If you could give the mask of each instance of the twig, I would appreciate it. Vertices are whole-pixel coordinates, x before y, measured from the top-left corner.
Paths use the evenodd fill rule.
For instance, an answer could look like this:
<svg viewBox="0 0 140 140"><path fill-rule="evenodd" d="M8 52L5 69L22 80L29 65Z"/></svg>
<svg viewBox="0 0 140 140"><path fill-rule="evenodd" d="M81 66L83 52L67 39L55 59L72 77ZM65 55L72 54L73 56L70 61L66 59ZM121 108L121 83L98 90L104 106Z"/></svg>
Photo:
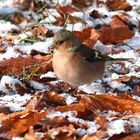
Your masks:
<svg viewBox="0 0 140 140"><path fill-rule="evenodd" d="M47 4L46 4L38 10L37 13L38 14L44 10L47 6Z"/></svg>
<svg viewBox="0 0 140 140"><path fill-rule="evenodd" d="M122 43L125 45L129 47L130 49L135 50L135 49L126 43Z"/></svg>
<svg viewBox="0 0 140 140"><path fill-rule="evenodd" d="M66 18L65 22L64 23L64 30L66 28L68 19L69 19L70 15L69 14Z"/></svg>

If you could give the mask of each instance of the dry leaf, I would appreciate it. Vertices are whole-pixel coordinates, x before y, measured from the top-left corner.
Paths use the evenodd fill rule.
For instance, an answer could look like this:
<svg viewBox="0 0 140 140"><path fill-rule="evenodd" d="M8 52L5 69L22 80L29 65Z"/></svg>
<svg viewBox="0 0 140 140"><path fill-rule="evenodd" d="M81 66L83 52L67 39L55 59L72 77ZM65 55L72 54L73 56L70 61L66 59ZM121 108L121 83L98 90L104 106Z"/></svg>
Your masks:
<svg viewBox="0 0 140 140"><path fill-rule="evenodd" d="M46 4L46 2L41 0L13 0L13 4L17 7L22 9L26 9L30 11L37 11L41 9L39 8L43 8L41 7Z"/></svg>
<svg viewBox="0 0 140 140"><path fill-rule="evenodd" d="M6 51L4 47L2 47L4 46L0 44L0 54L3 53L7 52Z"/></svg>
<svg viewBox="0 0 140 140"><path fill-rule="evenodd" d="M112 67L112 71L113 71L118 74L124 75L129 73L129 70L125 67L125 63L121 62L117 61L119 62L115 62L111 64L113 68ZM117 69L116 71L115 66L117 63L119 65L119 69ZM114 66L114 64L115 64L115 65Z"/></svg>
<svg viewBox="0 0 140 140"><path fill-rule="evenodd" d="M100 127L104 128L107 124L108 122L108 121L105 117L100 115L101 116L97 116L95 119L95 122L100 125Z"/></svg>
<svg viewBox="0 0 140 140"><path fill-rule="evenodd" d="M46 109L46 107L56 106L61 105L59 106L66 105L66 103L65 99L61 97L58 93L52 91L48 92L50 91L45 91L43 92L39 92L34 95L34 96L29 102L26 107L26 110L39 110Z"/></svg>
<svg viewBox="0 0 140 140"><path fill-rule="evenodd" d="M41 25L37 27L36 27L32 30L31 30L33 38L34 38L39 41L45 40L43 39L47 37L52 37L53 35L52 31L51 31L44 26L45 25Z"/></svg>
<svg viewBox="0 0 140 140"><path fill-rule="evenodd" d="M123 27L128 25L126 21L125 21L121 18L119 17L121 16L116 15L112 17L111 26L112 28L116 28Z"/></svg>
<svg viewBox="0 0 140 140"><path fill-rule="evenodd" d="M59 106L53 109L57 110L55 111L65 112L70 111L85 112L87 111L89 106L90 106L90 102L86 100L89 100L84 96L86 98L81 98L81 96L78 103L72 104L68 106Z"/></svg>
<svg viewBox="0 0 140 140"><path fill-rule="evenodd" d="M14 14L11 19L12 23L16 24L17 25L22 23L23 21L27 21L27 19L21 12L18 12L14 13Z"/></svg>
<svg viewBox="0 0 140 140"><path fill-rule="evenodd" d="M3 114L1 113L6 114L10 114L11 112L11 111L10 107L2 106L0 108L0 114ZM0 117L1 119L1 115Z"/></svg>
<svg viewBox="0 0 140 140"><path fill-rule="evenodd" d="M106 5L107 3L107 7L110 8L108 9L114 11L119 10L123 10L128 11L132 9L132 6L125 0L107 0Z"/></svg>
<svg viewBox="0 0 140 140"><path fill-rule="evenodd" d="M130 79L130 77L124 76L122 77L118 78L120 79L115 79L115 81L120 82L128 82Z"/></svg>
<svg viewBox="0 0 140 140"><path fill-rule="evenodd" d="M72 16L69 14L77 10L73 9L75 8L70 8L70 6L64 6L62 7L61 5L57 4L56 7L57 12L62 16L58 18L57 18L56 22L53 24L57 25L62 26L66 24L67 23L74 24L80 22L84 24L86 24L86 22L82 19L78 17Z"/></svg>
<svg viewBox="0 0 140 140"><path fill-rule="evenodd" d="M140 96L140 85L135 85L134 88L134 94L138 96Z"/></svg>
<svg viewBox="0 0 140 140"><path fill-rule="evenodd" d="M15 74L21 76L22 76L24 67L29 73L30 73L37 69L36 73L44 73L52 69L51 62L48 61L51 59L51 56L48 55L44 57L39 56L41 57L32 57L30 56L25 58L20 56L16 58L12 58L7 60L1 61L0 62L0 75L9 74Z"/></svg>
<svg viewBox="0 0 140 140"><path fill-rule="evenodd" d="M104 138L108 137L108 135L106 131L102 130L98 130L95 134L91 135L85 135L79 139L82 140L97 140L106 139Z"/></svg>
<svg viewBox="0 0 140 140"><path fill-rule="evenodd" d="M81 0L72 0L72 4L77 7L80 8L84 8L90 6L93 2L93 0L85 0L87 1Z"/></svg>
<svg viewBox="0 0 140 140"><path fill-rule="evenodd" d="M140 138L140 132L138 130L138 132L125 137L118 140L139 140Z"/></svg>
<svg viewBox="0 0 140 140"><path fill-rule="evenodd" d="M16 137L22 134L28 130L29 130L30 126L32 126L36 125L36 123L46 116L46 112L42 112L30 111L28 112L23 112L11 114L6 117L8 118L3 119L1 123L0 134L1 138L9 138Z"/></svg>
<svg viewBox="0 0 140 140"><path fill-rule="evenodd" d="M75 129L73 125L67 125L69 126L64 126L56 128L50 129L46 134L46 138L49 139L64 140L71 140L75 138L76 129ZM54 134L55 131L55 136Z"/></svg>
<svg viewBox="0 0 140 140"><path fill-rule="evenodd" d="M57 128L63 126L67 126L71 124L73 124L69 122L67 118L68 117L64 117L58 116L60 117L48 118L45 120L44 120L42 124L43 124L43 126L46 131L50 130L50 128Z"/></svg>
<svg viewBox="0 0 140 140"><path fill-rule="evenodd" d="M99 37L99 33L95 32L97 31L91 27L87 28L83 29L85 30L80 31L76 31L74 32L79 38L81 42L82 43L86 45L91 48L93 48L94 45Z"/></svg>
<svg viewBox="0 0 140 140"><path fill-rule="evenodd" d="M57 5L56 8L58 6L61 9L60 11L62 10L63 12L65 12L65 13L73 13L73 12L77 12L77 10L74 7L72 7L72 5L66 5L66 6L61 7L60 5ZM60 6L60 7L59 6ZM61 7L61 8L60 7ZM62 8L62 9L61 8Z"/></svg>
<svg viewBox="0 0 140 140"><path fill-rule="evenodd" d="M134 35L134 34L127 26L123 27L122 26L120 27L114 28L108 27L104 27L100 30L99 34L99 38L98 39L105 44L110 44L115 43L122 42L127 39L131 39Z"/></svg>
<svg viewBox="0 0 140 140"><path fill-rule="evenodd" d="M103 16L97 11L99 10L93 10L90 14L91 17L95 19L98 18L103 18Z"/></svg>
<svg viewBox="0 0 140 140"><path fill-rule="evenodd" d="M111 48L110 50L110 54L117 54L125 52L126 51L122 48L118 46L116 50L116 48Z"/></svg>
<svg viewBox="0 0 140 140"><path fill-rule="evenodd" d="M41 140L41 138L36 135L32 126L29 128L29 132L25 134L24 138L22 139L25 140Z"/></svg>
<svg viewBox="0 0 140 140"><path fill-rule="evenodd" d="M130 97L120 97L122 98L108 94L103 94L101 95L96 95L94 96L88 95L88 97L90 100L90 102L92 102L90 107L89 108L93 111L98 110L96 109L105 110L112 110L117 112L121 112L130 111L133 113L137 113L140 112L140 107L139 109L140 103L140 102Z"/></svg>
<svg viewBox="0 0 140 140"><path fill-rule="evenodd" d="M82 43L83 43L92 48L93 48L93 47L97 40L99 40L105 44L110 44L114 43L123 42L124 40L132 38L134 35L134 33L126 26L122 26L115 28L107 27L103 27L98 31L97 31L94 29L90 27L85 29L80 32L81 31L75 31L75 33L79 38L81 42Z"/></svg>

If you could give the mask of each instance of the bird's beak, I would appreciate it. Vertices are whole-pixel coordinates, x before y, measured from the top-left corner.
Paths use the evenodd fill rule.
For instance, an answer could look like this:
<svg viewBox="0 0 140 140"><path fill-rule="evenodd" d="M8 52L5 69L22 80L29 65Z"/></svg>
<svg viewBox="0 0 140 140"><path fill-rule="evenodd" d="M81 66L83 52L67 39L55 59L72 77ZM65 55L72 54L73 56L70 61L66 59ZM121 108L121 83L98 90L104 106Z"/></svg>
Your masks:
<svg viewBox="0 0 140 140"><path fill-rule="evenodd" d="M49 49L53 49L52 50L57 46L54 44L50 46Z"/></svg>
<svg viewBox="0 0 140 140"><path fill-rule="evenodd" d="M48 53L53 53L53 52L56 47L56 45L54 44L52 45L48 48Z"/></svg>

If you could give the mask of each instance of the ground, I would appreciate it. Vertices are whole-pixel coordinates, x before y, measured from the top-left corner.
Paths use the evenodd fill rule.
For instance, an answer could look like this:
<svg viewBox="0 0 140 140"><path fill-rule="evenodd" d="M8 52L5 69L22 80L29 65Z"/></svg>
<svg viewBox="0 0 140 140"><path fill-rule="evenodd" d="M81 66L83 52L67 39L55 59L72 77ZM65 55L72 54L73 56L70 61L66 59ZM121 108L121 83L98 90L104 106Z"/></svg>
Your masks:
<svg viewBox="0 0 140 140"><path fill-rule="evenodd" d="M8 139L17 140L39 140L50 139L61 140L65 139L70 140L127 140L131 139L135 140L140 139L140 77L140 5L137 0L84 0L45 0L18 0L1 0L0 3L0 140ZM52 52L51 47L53 44L53 37L56 32L63 28L72 31L78 36L81 42L91 48L101 51L101 52L114 58L133 58L134 61L116 62L106 66L103 78L88 85L84 85L79 87L75 87L60 80L56 77L51 64Z"/></svg>

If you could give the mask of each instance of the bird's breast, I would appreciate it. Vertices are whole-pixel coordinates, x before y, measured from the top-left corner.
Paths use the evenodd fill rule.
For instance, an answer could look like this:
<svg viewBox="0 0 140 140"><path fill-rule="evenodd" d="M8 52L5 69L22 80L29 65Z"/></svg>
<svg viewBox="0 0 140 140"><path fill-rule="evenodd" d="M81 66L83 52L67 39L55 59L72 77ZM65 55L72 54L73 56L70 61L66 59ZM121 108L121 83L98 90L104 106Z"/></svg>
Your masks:
<svg viewBox="0 0 140 140"><path fill-rule="evenodd" d="M80 56L76 54L70 53L60 53L56 52L58 53L54 53L52 62L53 64L53 68L56 75L60 80L64 80L63 81L75 86L79 86L85 84L91 83L93 81L98 79L102 77L103 71L104 70L99 68L102 67L104 67L104 64L102 63L96 64L96 66L93 65L95 64L90 64L86 63L84 59ZM96 72L96 76L95 74Z"/></svg>
<svg viewBox="0 0 140 140"><path fill-rule="evenodd" d="M68 76L68 74L71 70L71 64L73 60L72 57L73 59L73 55L68 53L61 53L57 52L53 54L53 58L52 61L54 71L57 77L62 80L66 81L66 80Z"/></svg>

